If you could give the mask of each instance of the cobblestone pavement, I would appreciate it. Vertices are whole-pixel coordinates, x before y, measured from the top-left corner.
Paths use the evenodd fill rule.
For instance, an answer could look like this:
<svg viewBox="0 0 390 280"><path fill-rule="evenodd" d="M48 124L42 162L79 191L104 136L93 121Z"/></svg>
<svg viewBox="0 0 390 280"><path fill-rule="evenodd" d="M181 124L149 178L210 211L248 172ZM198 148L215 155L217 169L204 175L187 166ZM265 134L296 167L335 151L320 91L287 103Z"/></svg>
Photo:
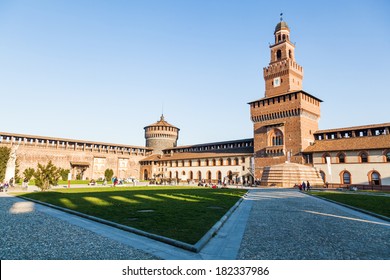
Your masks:
<svg viewBox="0 0 390 280"><path fill-rule="evenodd" d="M37 210L34 204L17 198L5 196L4 193L0 198L0 259L3 260L49 260L53 259L58 260L64 259L71 260L93 260L130 259L134 260L139 259L157 259L152 255L133 248L83 228L73 225Z"/></svg>
<svg viewBox="0 0 390 280"><path fill-rule="evenodd" d="M326 259L334 260L351 259L355 260L360 259L390 259L390 223L320 199L306 195L295 190L263 190L251 192L251 197L254 201L238 255L237 259L266 259L270 260L277 259L287 260L292 259L296 260L313 259L317 260Z"/></svg>

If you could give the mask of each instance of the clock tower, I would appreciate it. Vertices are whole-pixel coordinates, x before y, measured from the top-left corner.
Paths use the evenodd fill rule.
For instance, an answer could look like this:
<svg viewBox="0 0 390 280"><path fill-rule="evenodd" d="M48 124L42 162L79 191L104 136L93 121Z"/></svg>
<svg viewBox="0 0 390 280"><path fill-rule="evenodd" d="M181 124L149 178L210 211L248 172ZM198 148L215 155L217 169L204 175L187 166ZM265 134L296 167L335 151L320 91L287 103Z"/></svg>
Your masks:
<svg viewBox="0 0 390 280"><path fill-rule="evenodd" d="M302 90L303 68L295 60L295 46L290 40L290 30L286 22L282 20L276 26L274 32L275 42L270 46L271 56L269 65L263 68L263 72L265 83L265 97L249 103L251 110L251 118L254 125L254 140L255 178L261 179L264 171L271 166L287 163L302 164L310 162L310 158L305 158L301 152L314 141L314 132L318 130L318 123L320 116L320 104L322 100Z"/></svg>
<svg viewBox="0 0 390 280"><path fill-rule="evenodd" d="M290 40L290 30L286 22L281 21L276 25L274 33L275 41L273 45L270 45L271 57L269 65L263 69L263 73L265 81L265 96L268 97L274 96L292 91L302 90L303 68L295 62L295 57L294 53L295 49L295 45Z"/></svg>

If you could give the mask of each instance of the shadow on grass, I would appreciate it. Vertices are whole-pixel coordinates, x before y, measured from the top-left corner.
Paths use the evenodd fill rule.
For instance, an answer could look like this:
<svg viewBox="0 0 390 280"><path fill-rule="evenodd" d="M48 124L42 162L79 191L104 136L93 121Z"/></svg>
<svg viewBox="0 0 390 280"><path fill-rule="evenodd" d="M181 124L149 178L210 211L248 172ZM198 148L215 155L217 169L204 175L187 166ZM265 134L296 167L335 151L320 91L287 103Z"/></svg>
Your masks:
<svg viewBox="0 0 390 280"><path fill-rule="evenodd" d="M133 187L129 188L103 188L71 189L23 194L21 196L77 211L85 214L131 227L191 244L195 244L214 224L220 220L223 216L242 196L247 191L238 189L216 189L185 187Z"/></svg>

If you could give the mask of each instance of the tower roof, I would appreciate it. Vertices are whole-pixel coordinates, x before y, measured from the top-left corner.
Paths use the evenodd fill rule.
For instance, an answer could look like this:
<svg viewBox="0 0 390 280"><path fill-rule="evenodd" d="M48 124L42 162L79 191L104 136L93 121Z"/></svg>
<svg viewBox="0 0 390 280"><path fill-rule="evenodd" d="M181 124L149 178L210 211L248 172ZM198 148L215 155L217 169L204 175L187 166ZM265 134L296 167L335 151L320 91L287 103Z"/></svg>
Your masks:
<svg viewBox="0 0 390 280"><path fill-rule="evenodd" d="M286 22L285 21L281 21L276 25L275 29L274 34L279 31L283 29L285 29L289 31L290 31L290 30Z"/></svg>
<svg viewBox="0 0 390 280"><path fill-rule="evenodd" d="M155 126L162 127L172 127L178 129L178 128L172 125L166 121L165 121L163 113L160 118L160 120L155 123L149 125L144 128Z"/></svg>

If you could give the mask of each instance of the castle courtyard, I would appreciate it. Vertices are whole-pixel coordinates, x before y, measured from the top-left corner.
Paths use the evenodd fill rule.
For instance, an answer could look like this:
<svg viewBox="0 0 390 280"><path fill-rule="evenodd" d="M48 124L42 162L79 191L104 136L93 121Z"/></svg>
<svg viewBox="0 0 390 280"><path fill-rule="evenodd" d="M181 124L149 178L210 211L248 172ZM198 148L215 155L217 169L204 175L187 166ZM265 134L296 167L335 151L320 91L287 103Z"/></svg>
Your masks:
<svg viewBox="0 0 390 280"><path fill-rule="evenodd" d="M231 259L244 260L365 260L390 260L390 222L290 189L251 189L243 201L205 246L197 253L188 251L99 223L1 193L0 202L0 221L4 226L0 228L1 260L22 259L28 260L73 259L81 260L137 259L196 260L227 260Z"/></svg>

